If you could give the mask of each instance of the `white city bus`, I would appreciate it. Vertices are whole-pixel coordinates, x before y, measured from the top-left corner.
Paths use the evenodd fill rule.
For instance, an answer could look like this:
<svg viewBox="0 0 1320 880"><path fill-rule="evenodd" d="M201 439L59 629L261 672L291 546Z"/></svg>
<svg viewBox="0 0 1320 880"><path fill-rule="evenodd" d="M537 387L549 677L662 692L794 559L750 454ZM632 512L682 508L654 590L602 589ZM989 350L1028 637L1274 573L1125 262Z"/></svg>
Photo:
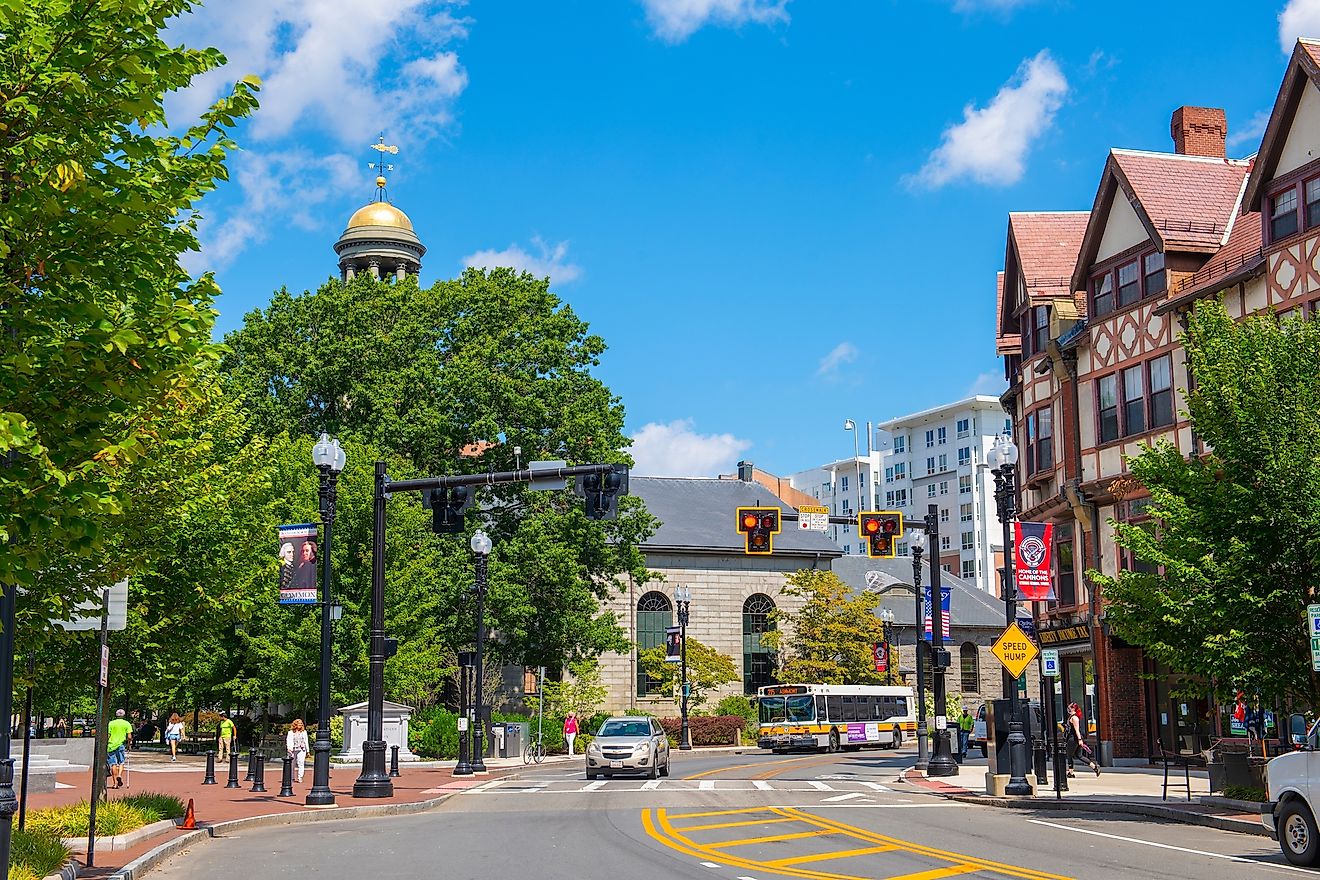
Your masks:
<svg viewBox="0 0 1320 880"><path fill-rule="evenodd" d="M906 735L915 735L914 698L910 687L898 686L788 684L767 686L758 689L759 732L758 745L778 753L793 749L853 750L868 747L898 748Z"/></svg>

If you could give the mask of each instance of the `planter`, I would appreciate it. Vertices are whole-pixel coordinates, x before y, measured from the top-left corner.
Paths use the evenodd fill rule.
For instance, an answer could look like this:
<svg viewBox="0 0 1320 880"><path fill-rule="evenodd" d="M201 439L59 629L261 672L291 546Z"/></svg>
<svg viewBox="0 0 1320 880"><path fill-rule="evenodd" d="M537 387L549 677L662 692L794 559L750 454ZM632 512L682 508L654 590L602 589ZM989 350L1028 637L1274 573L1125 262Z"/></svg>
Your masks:
<svg viewBox="0 0 1320 880"><path fill-rule="evenodd" d="M96 837L96 851L116 851L130 848L147 839L163 834L176 828L176 820L168 819L147 825L122 835ZM68 837L62 839L65 846L75 853L87 853L87 837L74 838Z"/></svg>

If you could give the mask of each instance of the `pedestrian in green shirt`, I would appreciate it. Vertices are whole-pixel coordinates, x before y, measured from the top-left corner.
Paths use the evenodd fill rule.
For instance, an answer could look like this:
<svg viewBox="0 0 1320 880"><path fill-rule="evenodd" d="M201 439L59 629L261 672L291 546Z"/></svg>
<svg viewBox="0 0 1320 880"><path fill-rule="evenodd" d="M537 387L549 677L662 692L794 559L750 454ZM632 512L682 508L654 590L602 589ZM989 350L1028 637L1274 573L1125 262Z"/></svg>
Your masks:
<svg viewBox="0 0 1320 880"><path fill-rule="evenodd" d="M221 712L221 720L218 727L219 742L218 755L218 760L223 761L227 760L231 750L236 751L236 727L233 721L225 714Z"/></svg>
<svg viewBox="0 0 1320 880"><path fill-rule="evenodd" d="M126 712L120 708L116 712L116 718L109 722L107 729L107 761L114 788L122 788L124 784L123 775L123 770L126 760L126 746L132 742L132 725L124 718Z"/></svg>
<svg viewBox="0 0 1320 880"><path fill-rule="evenodd" d="M970 736L974 725L974 719L965 706L960 716L957 721L958 725L958 749L959 747L958 760L960 764L965 758L969 747Z"/></svg>

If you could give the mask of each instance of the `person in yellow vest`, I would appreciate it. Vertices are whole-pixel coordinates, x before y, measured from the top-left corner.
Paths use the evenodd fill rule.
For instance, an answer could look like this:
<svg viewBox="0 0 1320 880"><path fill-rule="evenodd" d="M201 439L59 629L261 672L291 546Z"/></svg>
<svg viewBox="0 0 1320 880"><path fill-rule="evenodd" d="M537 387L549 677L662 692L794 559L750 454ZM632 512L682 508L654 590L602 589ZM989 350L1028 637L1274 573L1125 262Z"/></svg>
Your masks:
<svg viewBox="0 0 1320 880"><path fill-rule="evenodd" d="M970 736L974 726L974 719L965 706L960 716L957 720L958 728L958 762L965 760L969 746Z"/></svg>
<svg viewBox="0 0 1320 880"><path fill-rule="evenodd" d="M119 708L116 712L116 718L110 721L107 727L107 762L111 776L113 787L120 788L124 787L123 770L126 760L126 746L132 743L132 724L125 719L125 711Z"/></svg>
<svg viewBox="0 0 1320 880"><path fill-rule="evenodd" d="M231 750L236 751L236 727L234 723L225 713L221 713L221 720L218 726L219 745L217 758L220 762L227 760Z"/></svg>

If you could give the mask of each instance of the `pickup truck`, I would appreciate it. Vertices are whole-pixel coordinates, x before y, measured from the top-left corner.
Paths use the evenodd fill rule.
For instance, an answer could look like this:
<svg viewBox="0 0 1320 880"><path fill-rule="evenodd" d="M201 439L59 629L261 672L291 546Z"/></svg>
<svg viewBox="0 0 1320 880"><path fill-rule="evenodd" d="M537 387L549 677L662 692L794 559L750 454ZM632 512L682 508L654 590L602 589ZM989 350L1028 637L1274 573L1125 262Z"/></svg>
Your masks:
<svg viewBox="0 0 1320 880"><path fill-rule="evenodd" d="M1307 867L1320 866L1320 832L1317 827L1315 806L1320 795L1320 719L1307 730L1302 716L1295 715L1290 718L1291 741L1297 750L1274 758L1266 765L1267 799L1261 806L1261 821L1271 836L1278 840L1284 857L1292 864Z"/></svg>

